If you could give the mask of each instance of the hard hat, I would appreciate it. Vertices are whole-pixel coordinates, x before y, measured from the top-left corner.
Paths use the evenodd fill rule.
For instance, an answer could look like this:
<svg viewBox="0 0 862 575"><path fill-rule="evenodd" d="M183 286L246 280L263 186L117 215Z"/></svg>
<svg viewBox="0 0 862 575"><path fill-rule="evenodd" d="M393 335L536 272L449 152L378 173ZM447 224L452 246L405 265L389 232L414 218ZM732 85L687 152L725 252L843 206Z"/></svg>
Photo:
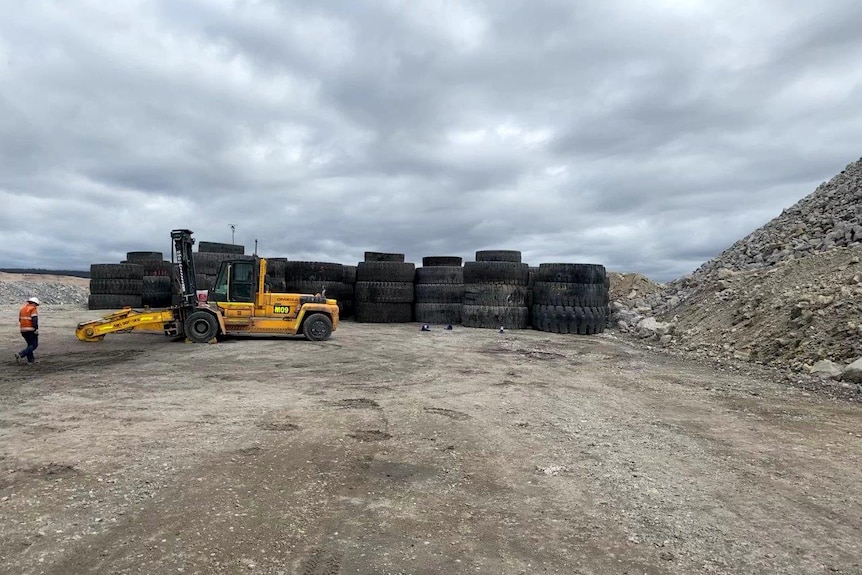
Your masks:
<svg viewBox="0 0 862 575"><path fill-rule="evenodd" d="M30 302L31 302L37 305L37 306L40 305L40 302L38 298L34 296L31 296L25 301Z"/></svg>

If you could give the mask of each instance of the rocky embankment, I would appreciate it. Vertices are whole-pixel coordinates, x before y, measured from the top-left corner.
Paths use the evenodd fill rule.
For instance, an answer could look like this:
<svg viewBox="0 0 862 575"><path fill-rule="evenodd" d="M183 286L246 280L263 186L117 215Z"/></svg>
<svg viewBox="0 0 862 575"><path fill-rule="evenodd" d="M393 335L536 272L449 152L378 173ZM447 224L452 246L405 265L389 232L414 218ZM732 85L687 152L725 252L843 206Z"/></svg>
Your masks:
<svg viewBox="0 0 862 575"><path fill-rule="evenodd" d="M757 363L814 375L854 389L862 380L862 235L862 160L854 163L761 228L751 233L691 274L664 285L640 281L631 288L631 274L611 275L614 319L620 331L657 344L710 357ZM613 287L616 278L621 288Z"/></svg>
<svg viewBox="0 0 862 575"><path fill-rule="evenodd" d="M63 276L20 274L10 274L0 272L0 304L8 305L23 304L27 297L37 296L44 305L80 305L86 310L89 293L89 279Z"/></svg>

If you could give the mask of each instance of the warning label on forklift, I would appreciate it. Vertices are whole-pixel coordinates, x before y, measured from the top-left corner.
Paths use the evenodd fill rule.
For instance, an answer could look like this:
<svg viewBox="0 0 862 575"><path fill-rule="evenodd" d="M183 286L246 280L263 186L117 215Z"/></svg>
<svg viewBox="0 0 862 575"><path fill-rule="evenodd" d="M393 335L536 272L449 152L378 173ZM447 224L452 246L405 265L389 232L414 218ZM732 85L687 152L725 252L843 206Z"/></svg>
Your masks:
<svg viewBox="0 0 862 575"><path fill-rule="evenodd" d="M273 313L280 314L289 314L290 312L290 307L285 305L274 305L273 309Z"/></svg>

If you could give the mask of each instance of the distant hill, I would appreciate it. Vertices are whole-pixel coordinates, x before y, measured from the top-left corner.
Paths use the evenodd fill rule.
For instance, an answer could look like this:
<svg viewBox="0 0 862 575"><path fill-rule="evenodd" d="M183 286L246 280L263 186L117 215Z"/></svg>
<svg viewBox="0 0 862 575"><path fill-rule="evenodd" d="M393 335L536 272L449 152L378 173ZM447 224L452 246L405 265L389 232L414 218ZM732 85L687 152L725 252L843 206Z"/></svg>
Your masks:
<svg viewBox="0 0 862 575"><path fill-rule="evenodd" d="M90 278L90 271L72 270L54 270L25 268L0 268L0 272L18 274L34 274L47 275L68 276L84 278Z"/></svg>

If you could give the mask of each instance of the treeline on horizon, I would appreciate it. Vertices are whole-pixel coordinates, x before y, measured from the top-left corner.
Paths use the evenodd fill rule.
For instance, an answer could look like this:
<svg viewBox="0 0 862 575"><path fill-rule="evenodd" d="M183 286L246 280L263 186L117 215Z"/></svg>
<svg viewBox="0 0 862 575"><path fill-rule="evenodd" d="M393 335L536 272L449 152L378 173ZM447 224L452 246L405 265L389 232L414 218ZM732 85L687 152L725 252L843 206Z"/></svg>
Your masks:
<svg viewBox="0 0 862 575"><path fill-rule="evenodd" d="M30 274L49 275L68 276L84 278L90 278L90 271L72 270L53 270L29 268L0 268L0 272L19 274Z"/></svg>

